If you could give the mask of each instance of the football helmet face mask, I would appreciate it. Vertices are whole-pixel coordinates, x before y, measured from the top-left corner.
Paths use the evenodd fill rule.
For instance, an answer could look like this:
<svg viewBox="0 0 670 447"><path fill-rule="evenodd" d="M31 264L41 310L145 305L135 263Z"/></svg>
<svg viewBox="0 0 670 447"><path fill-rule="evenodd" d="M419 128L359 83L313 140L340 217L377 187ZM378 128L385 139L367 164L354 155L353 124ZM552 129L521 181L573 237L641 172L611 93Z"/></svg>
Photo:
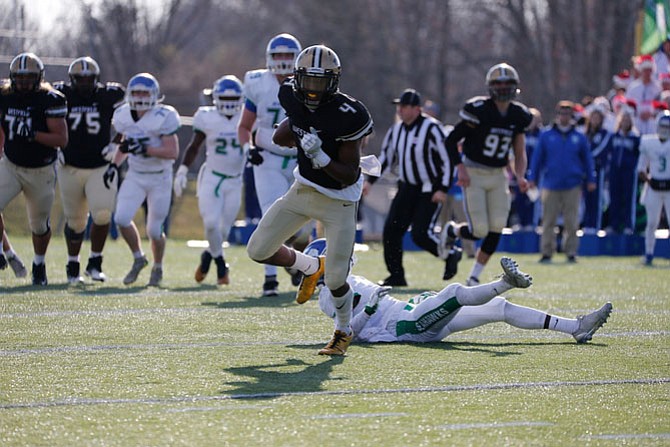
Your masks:
<svg viewBox="0 0 670 447"><path fill-rule="evenodd" d="M656 119L657 129L657 133L660 140L663 141L670 139L670 111L665 110L659 114Z"/></svg>
<svg viewBox="0 0 670 447"><path fill-rule="evenodd" d="M298 56L296 60L294 73L295 77L294 93L298 99L310 109L315 109L320 105L330 100L338 90L341 71L341 66L339 58L333 50L323 45L314 45L303 50Z"/></svg>
<svg viewBox="0 0 670 447"><path fill-rule="evenodd" d="M280 75L284 76L292 74L295 60L301 50L301 46L298 40L290 34L282 33L272 38L269 42L266 49L266 68L276 75Z"/></svg>
<svg viewBox="0 0 670 447"><path fill-rule="evenodd" d="M214 84L211 92L213 104L214 104L220 114L231 117L240 111L242 106L242 83L236 76L228 75L217 80Z"/></svg>
<svg viewBox="0 0 670 447"><path fill-rule="evenodd" d="M519 76L515 68L506 63L501 63L495 65L488 70L486 77L486 83L488 87L491 98L497 101L510 101L514 99L519 92L518 88L519 82L520 84Z"/></svg>
<svg viewBox="0 0 670 447"><path fill-rule="evenodd" d="M68 73L72 86L80 93L86 95L92 93L98 80L99 80L100 70L98 63L90 57L81 57L74 60L70 65L68 69Z"/></svg>
<svg viewBox="0 0 670 447"><path fill-rule="evenodd" d="M160 89L159 84L155 77L148 73L139 73L131 78L127 85L126 94L126 101L129 105L130 109L136 111L145 111L151 109L161 102L163 98L160 94Z"/></svg>
<svg viewBox="0 0 670 447"><path fill-rule="evenodd" d="M26 52L18 55L10 62L10 72L9 76L12 90L21 93L25 93L37 90L42 82L44 77L44 64L35 54Z"/></svg>

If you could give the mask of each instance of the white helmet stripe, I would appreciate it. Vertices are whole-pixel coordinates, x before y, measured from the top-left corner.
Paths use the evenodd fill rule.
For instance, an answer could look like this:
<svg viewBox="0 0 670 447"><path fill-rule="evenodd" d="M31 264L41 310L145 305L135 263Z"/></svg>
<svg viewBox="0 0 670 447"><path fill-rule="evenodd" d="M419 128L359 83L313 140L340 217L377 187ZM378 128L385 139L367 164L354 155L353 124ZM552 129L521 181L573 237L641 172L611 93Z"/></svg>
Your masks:
<svg viewBox="0 0 670 447"><path fill-rule="evenodd" d="M317 47L315 52L314 59L314 67L317 68L321 68L322 64L322 51L320 47Z"/></svg>

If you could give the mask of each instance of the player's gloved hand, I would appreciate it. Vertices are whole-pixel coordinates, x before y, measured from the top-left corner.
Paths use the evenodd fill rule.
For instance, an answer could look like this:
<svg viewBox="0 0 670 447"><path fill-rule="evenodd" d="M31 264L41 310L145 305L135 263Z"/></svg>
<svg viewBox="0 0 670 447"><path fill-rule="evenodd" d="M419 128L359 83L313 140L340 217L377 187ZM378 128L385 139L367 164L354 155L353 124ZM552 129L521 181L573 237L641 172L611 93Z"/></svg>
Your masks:
<svg viewBox="0 0 670 447"><path fill-rule="evenodd" d="M173 186L173 190L176 196L177 197L181 197L183 192L187 185L187 181L188 167L182 163L179 167L176 173Z"/></svg>
<svg viewBox="0 0 670 447"><path fill-rule="evenodd" d="M115 153L118 146L118 144L114 143L110 143L101 149L101 155L105 161L110 162L112 161Z"/></svg>
<svg viewBox="0 0 670 447"><path fill-rule="evenodd" d="M117 165L111 162L107 169L103 175L103 184L107 189L111 189L111 187L115 182L118 190L119 178L119 169Z"/></svg>
<svg viewBox="0 0 670 447"><path fill-rule="evenodd" d="M143 143L136 139L130 138L131 139L126 139L120 144L119 149L122 153L125 153L137 155L142 155L146 153L147 147Z"/></svg>
<svg viewBox="0 0 670 447"><path fill-rule="evenodd" d="M35 137L35 132L28 124L23 121L19 121L18 123L17 130L17 134L25 139L30 142L34 141Z"/></svg>
<svg viewBox="0 0 670 447"><path fill-rule="evenodd" d="M331 158L322 150L322 141L318 135L317 130L310 126L310 133L306 133L300 140L300 145L306 157L310 159L313 167L316 169L320 169L326 166L331 162Z"/></svg>
<svg viewBox="0 0 670 447"><path fill-rule="evenodd" d="M247 159L250 164L256 166L263 164L264 159L261 154L262 149L255 147L251 147L248 142L243 145L243 149L247 154Z"/></svg>
<svg viewBox="0 0 670 447"><path fill-rule="evenodd" d="M387 296L392 288L388 286L384 286L376 289L376 291L372 294L367 303L365 307L364 312L369 315L373 315L377 310L379 302L383 297Z"/></svg>

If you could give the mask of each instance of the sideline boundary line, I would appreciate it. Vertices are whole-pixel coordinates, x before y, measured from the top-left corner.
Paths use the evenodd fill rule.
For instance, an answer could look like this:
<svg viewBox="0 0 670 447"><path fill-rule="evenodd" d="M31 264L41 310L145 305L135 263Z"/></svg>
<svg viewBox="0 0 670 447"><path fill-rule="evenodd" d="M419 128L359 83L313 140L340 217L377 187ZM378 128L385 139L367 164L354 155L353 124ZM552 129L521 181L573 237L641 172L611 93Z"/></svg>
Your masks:
<svg viewBox="0 0 670 447"><path fill-rule="evenodd" d="M69 398L61 400L20 403L13 403L0 405L0 410L29 409L40 408L86 406L118 404L163 404L167 405L172 404L220 401L263 399L284 397L362 395L438 392L482 391L539 388L574 387L584 386L657 385L670 383L670 377L665 378L609 380L546 382L524 382L491 384L457 385L441 387L427 387L392 389L313 391L275 392L244 394L235 394L216 396L198 396L131 399L109 399Z"/></svg>

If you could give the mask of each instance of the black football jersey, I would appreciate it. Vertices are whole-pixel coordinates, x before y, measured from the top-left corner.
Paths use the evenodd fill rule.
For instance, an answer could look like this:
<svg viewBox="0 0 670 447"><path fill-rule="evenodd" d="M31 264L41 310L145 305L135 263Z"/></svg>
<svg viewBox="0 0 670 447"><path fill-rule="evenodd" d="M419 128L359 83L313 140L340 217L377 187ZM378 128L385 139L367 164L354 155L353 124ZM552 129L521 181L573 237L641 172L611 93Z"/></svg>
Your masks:
<svg viewBox="0 0 670 447"><path fill-rule="evenodd" d="M513 149L512 143L516 135L523 133L532 121L532 116L524 104L517 102L511 102L505 116L501 115L492 99L487 97L475 97L466 102L459 114L461 120L447 138L447 146L453 147L463 138L463 153L468 159L486 166L497 167L503 167L507 165L510 153Z"/></svg>
<svg viewBox="0 0 670 447"><path fill-rule="evenodd" d="M68 110L67 119L68 124L69 140L67 147L63 149L65 163L80 168L95 168L108 164L101 155L101 151L110 141L112 116L116 107L123 101L125 93L124 87L120 84L111 82L104 84L98 83L91 95L80 95L71 84L61 82L53 85L67 97Z"/></svg>
<svg viewBox="0 0 670 447"><path fill-rule="evenodd" d="M278 96L281 105L285 110L296 141L299 147L301 137L310 132L310 128L317 129L319 137L322 141L322 149L334 160L338 160L338 150L342 142L358 140L372 132L373 122L370 114L363 103L341 92L336 93L331 100L319 106L316 110L312 111L296 98L293 91L293 79L290 78L281 85ZM300 147L298 153L298 160L299 172L304 178L324 187L341 190L347 186L332 178L323 169L314 169L310 161Z"/></svg>
<svg viewBox="0 0 670 447"><path fill-rule="evenodd" d="M29 141L26 137L19 135L19 129L25 126L35 131L48 132L47 118L61 118L66 116L67 110L66 98L58 91L49 86L30 93L16 93L7 87L3 89L0 95L0 111L3 129L5 136L5 156L13 163L19 166L33 168L46 166L54 162L57 157L57 151L52 147L44 145L35 141Z"/></svg>

